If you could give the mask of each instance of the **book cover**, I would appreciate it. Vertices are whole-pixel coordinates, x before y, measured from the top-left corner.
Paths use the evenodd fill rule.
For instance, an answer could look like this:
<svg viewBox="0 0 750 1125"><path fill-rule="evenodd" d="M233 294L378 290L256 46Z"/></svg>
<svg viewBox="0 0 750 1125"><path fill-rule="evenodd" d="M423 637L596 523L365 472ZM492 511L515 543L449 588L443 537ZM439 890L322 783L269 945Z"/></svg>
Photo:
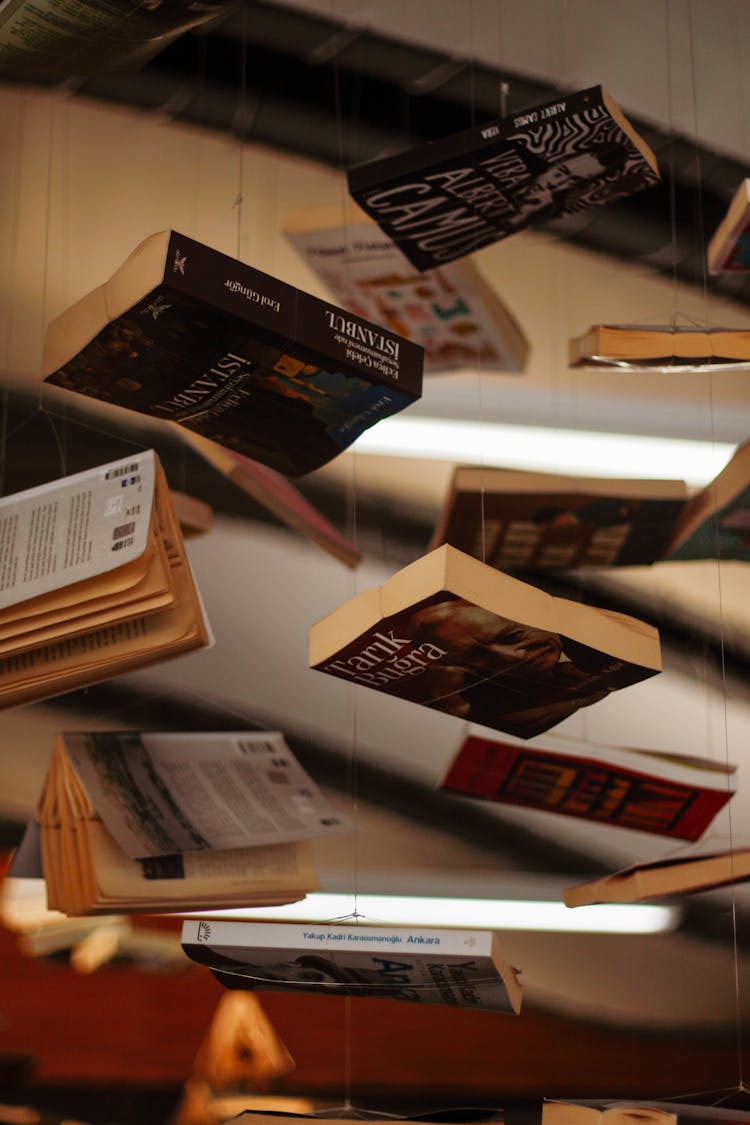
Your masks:
<svg viewBox="0 0 750 1125"><path fill-rule="evenodd" d="M322 207L291 213L284 224L287 238L341 305L362 318L384 326L424 348L426 374L477 366L490 371L522 372L530 349L523 331L498 296L470 261L443 266L422 274L412 266L401 251L363 211L351 204L342 208Z"/></svg>
<svg viewBox="0 0 750 1125"><path fill-rule="evenodd" d="M750 179L744 178L737 188L725 215L711 239L707 249L707 268L712 275L727 272L750 272Z"/></svg>
<svg viewBox="0 0 750 1125"><path fill-rule="evenodd" d="M557 748L532 747L471 736L465 740L441 783L442 788L467 796L581 818L590 821L692 841L697 840L734 793L736 782L719 769L713 775L701 759L693 767L685 757L677 762L663 755L603 749L599 752L583 745L577 754Z"/></svg>
<svg viewBox="0 0 750 1125"><path fill-rule="evenodd" d="M423 352L417 345L180 234L166 231L143 242L105 286L93 291L51 323L46 334L44 367L48 383L189 428L221 445L294 477L307 473L335 457L370 426L411 404L421 393Z"/></svg>
<svg viewBox="0 0 750 1125"><path fill-rule="evenodd" d="M577 213L634 193L659 181L656 158L603 87L595 86L405 152L354 167L348 175L350 193L419 271L435 268L533 225Z"/></svg>
<svg viewBox="0 0 750 1125"><path fill-rule="evenodd" d="M547 570L651 564L666 553L676 521L685 507L688 492L684 481L630 480L576 477L550 473L528 473L467 466L456 468L445 504L431 541L432 549L446 542L500 570Z"/></svg>
<svg viewBox="0 0 750 1125"><path fill-rule="evenodd" d="M716 889L750 879L750 848L744 847L732 850L674 857L635 865L613 874L565 889L562 900L570 907L609 902L635 902L677 894L687 894Z"/></svg>
<svg viewBox="0 0 750 1125"><path fill-rule="evenodd" d="M729 367L745 369L750 366L750 331L739 329L703 328L680 326L594 325L584 335L571 339L569 347L569 366L591 369L650 369L668 372L691 371L696 368L707 371Z"/></svg>
<svg viewBox="0 0 750 1125"><path fill-rule="evenodd" d="M367 996L516 1013L521 1009L521 987L514 969L501 958L498 935L486 931L380 926L313 924L301 925L189 920L183 923L182 945L189 958L209 966L221 983L230 988Z"/></svg>
<svg viewBox="0 0 750 1125"><path fill-rule="evenodd" d="M361 593L312 626L309 639L309 664L319 671L525 739L543 732L578 710L606 698L612 691L648 678L661 669L657 631L639 621L548 595L445 545L403 569L381 586Z"/></svg>

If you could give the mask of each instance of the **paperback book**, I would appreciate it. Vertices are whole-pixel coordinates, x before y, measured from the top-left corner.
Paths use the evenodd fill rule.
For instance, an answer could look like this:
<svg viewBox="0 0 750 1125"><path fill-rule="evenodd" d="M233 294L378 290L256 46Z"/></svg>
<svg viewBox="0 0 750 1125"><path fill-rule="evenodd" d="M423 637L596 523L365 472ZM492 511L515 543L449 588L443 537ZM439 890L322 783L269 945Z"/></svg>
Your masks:
<svg viewBox="0 0 750 1125"><path fill-rule="evenodd" d="M464 367L480 367L484 371L522 372L530 346L520 326L470 260L442 266L423 274L414 268L394 242L362 211L350 203L345 208L325 207L309 208L290 214L285 223L285 233L290 242L341 305L364 319L377 323L419 344L424 350L425 373L438 373Z"/></svg>
<svg viewBox="0 0 750 1125"><path fill-rule="evenodd" d="M147 451L0 499L0 708L47 698L211 643L210 633L188 561L164 473L153 451Z"/></svg>
<svg viewBox="0 0 750 1125"><path fill-rule="evenodd" d="M635 902L672 895L696 893L750 880L750 848L742 848L675 857L634 865L621 871L563 890L563 901L570 907L610 902Z"/></svg>
<svg viewBox="0 0 750 1125"><path fill-rule="evenodd" d="M638 620L552 596L481 563L450 546L442 546L403 569L381 586L361 592L310 628L309 664L321 672L523 738L542 733L578 710L606 698L613 691L651 677L661 669L658 631Z"/></svg>
<svg viewBox="0 0 750 1125"><path fill-rule="evenodd" d="M307 473L331 460L374 423L403 409L421 395L423 352L414 343L180 234L168 231L147 237L106 283L88 294L49 324L45 341L44 370L48 383L185 427L235 451L294 477Z"/></svg>
<svg viewBox="0 0 750 1125"><path fill-rule="evenodd" d="M657 752L593 747L582 744L569 748L528 746L471 736L465 740L442 781L442 788L460 794L500 803L577 817L588 821L642 831L690 841L698 840L737 788L730 768L709 760Z"/></svg>
<svg viewBox="0 0 750 1125"><path fill-rule="evenodd" d="M750 443L743 443L715 479L692 496L684 481L599 478L475 467L457 467L429 548L448 543L498 569L528 571L638 565L648 565L659 560L714 558L750 560Z"/></svg>
<svg viewBox="0 0 750 1125"><path fill-rule="evenodd" d="M305 498L291 481L276 471L235 451L226 448L184 427L176 426L187 446L192 449L226 479L264 507L285 524L350 568L358 566L362 559L362 552L348 539Z"/></svg>
<svg viewBox="0 0 750 1125"><path fill-rule="evenodd" d="M398 154L357 166L348 173L349 192L418 270L434 269L528 227L581 212L632 194L660 181L655 156L602 85L594 86Z"/></svg>
<svg viewBox="0 0 750 1125"><path fill-rule="evenodd" d="M737 188L725 215L711 239L707 249L707 268L712 275L727 272L750 272L750 178L744 178Z"/></svg>
<svg viewBox="0 0 750 1125"><path fill-rule="evenodd" d="M293 925L222 921L189 920L183 923L182 945L189 958L208 966L221 983L228 988L364 996L518 1013L521 1005L521 985L516 971L502 957L497 933L449 929L416 929L407 927L318 924Z"/></svg>
<svg viewBox="0 0 750 1125"><path fill-rule="evenodd" d="M576 368L601 369L649 369L671 372L691 371L697 368L707 371L729 367L747 369L750 365L750 330L674 326L594 325L582 336L572 339L569 346L569 366Z"/></svg>
<svg viewBox="0 0 750 1125"><path fill-rule="evenodd" d="M330 804L292 755L279 732L177 734L172 733L102 732L66 732L58 736L37 813L41 836L41 868L47 887L48 907L70 914L216 909L236 905L269 905L296 901L317 885L308 842L311 837L349 831L349 821Z"/></svg>

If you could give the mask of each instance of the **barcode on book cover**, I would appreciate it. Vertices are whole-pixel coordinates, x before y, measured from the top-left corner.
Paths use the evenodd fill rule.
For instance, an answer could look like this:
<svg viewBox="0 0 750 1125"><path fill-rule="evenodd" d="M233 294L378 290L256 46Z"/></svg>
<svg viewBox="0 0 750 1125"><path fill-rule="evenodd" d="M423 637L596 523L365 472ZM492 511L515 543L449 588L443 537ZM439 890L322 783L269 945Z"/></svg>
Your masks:
<svg viewBox="0 0 750 1125"><path fill-rule="evenodd" d="M135 521L130 522L119 526L113 529L112 538L115 541L130 535L134 532L136 525Z"/></svg>
<svg viewBox="0 0 750 1125"><path fill-rule="evenodd" d="M112 480L138 471L139 467L138 461L127 465L120 466L107 471L105 474L105 480Z"/></svg>

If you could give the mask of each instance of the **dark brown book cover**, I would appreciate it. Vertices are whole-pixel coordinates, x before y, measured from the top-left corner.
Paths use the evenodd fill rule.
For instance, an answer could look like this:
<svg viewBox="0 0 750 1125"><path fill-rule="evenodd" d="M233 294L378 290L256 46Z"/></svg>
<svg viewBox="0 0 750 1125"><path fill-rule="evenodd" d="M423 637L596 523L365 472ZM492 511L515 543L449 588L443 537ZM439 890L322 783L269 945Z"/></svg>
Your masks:
<svg viewBox="0 0 750 1125"><path fill-rule="evenodd" d="M649 677L660 670L658 633L641 622L551 596L491 568L446 545L405 568L379 588L365 591L313 626L310 633L310 666L337 677L526 739L552 727L581 708L606 698L611 692Z"/></svg>
<svg viewBox="0 0 750 1125"><path fill-rule="evenodd" d="M176 232L164 232L143 242L105 286L93 291L49 325L45 347L46 381L102 401L180 424L228 448L294 477L308 472L331 460L374 423L404 408L421 395L423 351L417 345Z"/></svg>

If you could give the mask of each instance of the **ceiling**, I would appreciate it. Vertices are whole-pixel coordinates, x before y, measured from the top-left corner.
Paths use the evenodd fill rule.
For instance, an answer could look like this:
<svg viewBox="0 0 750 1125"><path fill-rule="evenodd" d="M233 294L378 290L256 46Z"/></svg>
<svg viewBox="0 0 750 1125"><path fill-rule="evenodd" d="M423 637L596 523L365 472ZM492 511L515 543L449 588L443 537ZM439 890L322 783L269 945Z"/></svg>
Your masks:
<svg viewBox="0 0 750 1125"><path fill-rule="evenodd" d="M261 723L286 731L315 775L357 813L359 843L320 847L319 866L325 887L426 893L556 897L566 882L673 850L658 838L517 810L481 808L434 793L436 784L467 731L462 722L324 677L306 668L307 628L351 595L375 584L424 551L453 466L444 462L389 459L352 450L300 486L365 551L365 563L353 573L280 527L174 445L164 429L42 389L38 380L45 323L108 276L144 236L170 226L316 294L321 286L283 237L285 214L304 205L343 204L346 165L498 114L501 80L509 81L508 109L527 105L549 93L604 82L659 153L664 188L594 213L584 223L523 233L476 254L477 264L533 342L531 360L522 377L469 370L429 378L412 415L734 442L750 435L748 375L738 371L676 375L569 371L566 340L600 321L666 323L682 315L710 325L750 327L750 281L704 278L702 247L741 175L750 174L750 8L729 0L632 0L551 0L274 3L250 0L221 23L178 40L138 73L33 81L7 77L0 89L0 368L3 372L0 475L5 493L121 455L133 444L158 446L173 484L214 503L215 529L190 543L190 555L218 642L213 649L63 699L9 713L0 722L1 815L11 827L29 815L44 774L53 731L62 727L209 728ZM672 749L739 763L740 790L711 837L740 841L750 814L750 616L746 567L714 563L659 566L557 587L597 604L633 609L661 625L665 673L570 718L555 731L593 744ZM522 968L531 1004L593 1021L658 1029L728 1030L749 1014L746 939L750 932L750 891L686 900L679 931L655 939L506 934L506 953ZM732 917L738 919L738 974L734 974Z"/></svg>

